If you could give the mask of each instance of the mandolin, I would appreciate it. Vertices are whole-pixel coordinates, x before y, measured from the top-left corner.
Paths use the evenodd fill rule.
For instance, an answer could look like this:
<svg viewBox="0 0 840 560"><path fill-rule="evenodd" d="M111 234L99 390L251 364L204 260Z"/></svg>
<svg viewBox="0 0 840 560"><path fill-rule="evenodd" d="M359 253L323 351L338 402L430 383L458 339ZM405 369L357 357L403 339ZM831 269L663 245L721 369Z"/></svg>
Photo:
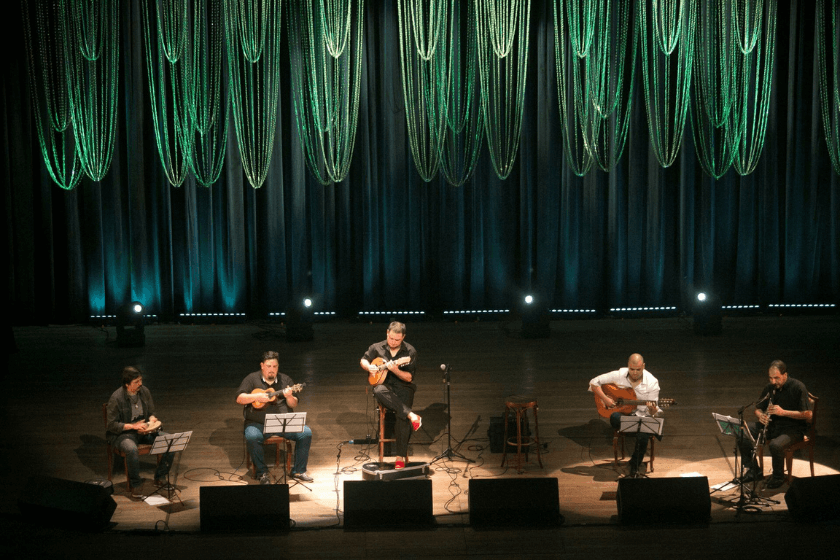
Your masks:
<svg viewBox="0 0 840 560"><path fill-rule="evenodd" d="M599 396L595 396L596 407L600 416L607 418L617 411L623 414L632 414L638 405L643 405L651 401L641 400L636 400L636 396L633 388L620 388L614 384L607 384L600 387L605 395L613 399L616 404L612 408L607 408ZM652 401L661 409L678 403L673 399L661 398L657 401Z"/></svg>
<svg viewBox="0 0 840 560"><path fill-rule="evenodd" d="M254 402L250 404L254 407L252 408L260 409L270 403L276 402L278 395L282 395L283 391L276 391L273 389L265 389L257 388L250 392L253 394L265 393L272 396L267 402ZM300 383L287 387L286 389L291 389L293 393L301 391L306 384L307 383Z"/></svg>
<svg viewBox="0 0 840 560"><path fill-rule="evenodd" d="M368 383L373 386L383 383L388 373L388 367L392 364L399 366L410 363L411 358L407 356L396 360L386 361L380 357L375 358L370 364L377 367L377 371L373 373L369 373Z"/></svg>

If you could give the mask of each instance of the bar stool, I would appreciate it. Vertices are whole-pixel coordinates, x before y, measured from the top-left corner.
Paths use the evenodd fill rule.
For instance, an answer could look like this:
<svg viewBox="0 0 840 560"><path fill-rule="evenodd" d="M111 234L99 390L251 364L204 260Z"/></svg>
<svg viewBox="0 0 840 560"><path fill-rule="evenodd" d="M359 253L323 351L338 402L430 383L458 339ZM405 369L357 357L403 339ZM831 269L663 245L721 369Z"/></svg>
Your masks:
<svg viewBox="0 0 840 560"><path fill-rule="evenodd" d="M537 400L518 395L508 397L505 401L504 426L504 449L501 466L504 467L506 459L508 445L516 445L517 449L516 457L517 463L517 472L522 473L522 454L524 449L526 463L528 459L528 451L531 445L535 445L539 464L542 469L538 424L538 409ZM522 419L527 417L528 410L532 410L534 418L534 437L522 433ZM508 438L508 420L509 414L515 414L517 436Z"/></svg>
<svg viewBox="0 0 840 560"><path fill-rule="evenodd" d="M378 439L379 443L379 461L380 465L384 463L384 452L385 444L389 442L396 442L396 438L385 438L385 417L388 412L394 413L382 405L374 398L375 407L378 411L379 421L379 435ZM409 450L406 451L406 461L408 460Z"/></svg>
<svg viewBox="0 0 840 560"><path fill-rule="evenodd" d="M625 460L625 433L618 430L614 430L613 441L613 445L615 461L614 465L618 468L618 450L620 445L621 451L621 460ZM652 436L649 440L649 444L648 449L650 457L649 464L649 472L654 473L655 446L656 438Z"/></svg>
<svg viewBox="0 0 840 560"><path fill-rule="evenodd" d="M264 439L263 445L275 445L275 468L281 464L280 459L281 444L285 443L285 456L284 483L288 474L291 470L292 446L292 441L281 436L275 435ZM246 470L251 470L252 466L254 470L253 475L256 478L256 466L252 465L250 454L246 445L245 449L246 461Z"/></svg>

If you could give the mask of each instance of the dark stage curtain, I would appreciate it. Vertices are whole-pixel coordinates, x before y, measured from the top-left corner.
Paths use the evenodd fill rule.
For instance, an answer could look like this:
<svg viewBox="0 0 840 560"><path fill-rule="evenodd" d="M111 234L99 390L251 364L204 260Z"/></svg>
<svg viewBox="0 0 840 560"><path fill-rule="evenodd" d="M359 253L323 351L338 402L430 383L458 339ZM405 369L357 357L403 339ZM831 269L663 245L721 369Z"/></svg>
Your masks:
<svg viewBox="0 0 840 560"><path fill-rule="evenodd" d="M179 189L167 183L154 145L139 2L120 2L120 70L117 144L110 171L99 184L85 177L74 191L63 191L52 182L43 163L34 126L19 3L11 2L4 13L6 37L0 97L9 306L14 324L81 321L91 314L111 313L128 298L144 301L149 311L167 318L182 312L247 312L252 318L283 309L292 298L314 293L319 309L349 315L361 310L440 310L510 307L522 291L531 290L555 307L598 309L637 305L688 305L695 288L715 289L725 304L837 302L840 296L840 190L826 150L815 61L815 2L779 2L776 56L767 140L756 172L741 178L733 169L718 181L704 174L696 158L689 119L679 157L671 168L662 169L651 151L639 62L637 70L629 138L622 160L610 173L593 170L581 179L573 174L563 158L555 76L553 19L550 1L532 2L530 52L524 121L516 166L506 181L497 179L485 146L474 176L462 187L451 187L441 178L425 184L415 170L409 147L400 74L396 1L367 0L359 121L351 172L343 182L322 187L307 171L292 109L288 55L287 1L283 13L284 64L275 144L268 179L256 190L245 179L233 125L229 127L223 176L211 188L199 187L191 176Z"/></svg>

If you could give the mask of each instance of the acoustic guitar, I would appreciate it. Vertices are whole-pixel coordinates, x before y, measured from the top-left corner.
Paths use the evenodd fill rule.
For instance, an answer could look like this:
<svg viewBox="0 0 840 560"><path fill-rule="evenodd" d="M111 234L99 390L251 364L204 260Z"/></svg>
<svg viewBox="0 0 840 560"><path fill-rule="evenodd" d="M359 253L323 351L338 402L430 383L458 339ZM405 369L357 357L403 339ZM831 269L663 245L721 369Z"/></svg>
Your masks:
<svg viewBox="0 0 840 560"><path fill-rule="evenodd" d="M370 385L374 386L383 383L388 373L388 369L391 364L399 366L410 363L411 358L407 356L396 360L386 361L380 357L375 358L370 364L377 367L377 371L373 373L369 373L368 381Z"/></svg>
<svg viewBox="0 0 840 560"><path fill-rule="evenodd" d="M597 410L600 416L607 418L617 411L623 414L632 414L638 405L644 405L652 401L640 400L636 400L636 396L635 391L631 388L620 388L614 384L601 385L604 394L615 401L615 406L608 408L605 406L601 398L596 395L595 400ZM657 401L653 401L659 409L663 409L669 406L677 404L675 399L661 398Z"/></svg>
<svg viewBox="0 0 840 560"><path fill-rule="evenodd" d="M268 404L276 401L278 396L282 394L285 389L277 392L273 389L267 389L257 388L251 391L251 394L255 394L264 393L272 396L270 398L267 402L254 402L250 404L256 409L260 409ZM287 387L286 389L291 389L293 393L300 392L307 383L300 383Z"/></svg>

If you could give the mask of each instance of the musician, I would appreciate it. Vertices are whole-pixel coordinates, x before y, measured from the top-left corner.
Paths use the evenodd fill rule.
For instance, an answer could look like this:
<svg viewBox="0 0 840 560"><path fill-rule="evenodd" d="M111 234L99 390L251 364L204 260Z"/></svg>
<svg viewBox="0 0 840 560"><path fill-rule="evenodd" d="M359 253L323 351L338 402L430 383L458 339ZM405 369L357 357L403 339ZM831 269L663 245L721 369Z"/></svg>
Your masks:
<svg viewBox="0 0 840 560"><path fill-rule="evenodd" d="M652 416L657 417L662 415L662 411L657 406L658 397L660 389L658 380L646 369L643 357L639 353L634 353L629 357L627 367L597 376L590 381L589 390L601 399L606 408L612 408L616 406L616 402L603 392L602 385L613 384L621 388L632 388L638 399L646 403L638 405L632 414L639 417ZM629 463L631 477L637 477L652 433L635 433L636 439L634 450ZM615 412L610 417L610 424L616 430L620 430L622 412Z"/></svg>
<svg viewBox="0 0 840 560"><path fill-rule="evenodd" d="M266 436L277 435L296 442L293 469L289 476L303 482L314 482L313 478L306 474L310 447L312 438L312 432L309 426L304 426L304 431L295 433L263 434L266 413L279 414L293 412L298 403L298 398L294 395L291 387L294 383L290 377L279 371L279 354L274 351L266 351L263 355L260 364L260 371L255 371L244 378L237 391L236 402L244 407L245 424L244 431L247 448L256 470L256 477L262 486L271 482L265 462L263 443ZM276 395L268 395L263 392L253 392L256 389L277 391ZM265 403L263 407L255 408L252 403Z"/></svg>
<svg viewBox="0 0 840 560"><path fill-rule="evenodd" d="M138 444L152 444L158 432L150 427L158 422L154 403L149 389L143 386L142 371L129 365L122 370L122 386L112 393L106 406L107 415L106 438L109 444L124 452L133 497L143 497L144 480L140 474ZM166 478L172 463L173 453L164 453L155 471L154 482L158 487L166 484Z"/></svg>
<svg viewBox="0 0 840 560"><path fill-rule="evenodd" d="M413 382L416 371L416 349L404 340L407 331L404 323L393 321L386 330L386 339L370 346L360 360L360 366L370 374L378 373L379 368L371 363L377 358L381 358L388 364L386 378L382 383L374 386L374 395L381 405L395 412L396 418L395 426L396 454L395 469L404 469L412 427L415 432L420 428L422 421L421 417L411 411L416 387ZM394 363L408 357L402 365Z"/></svg>
<svg viewBox="0 0 840 560"><path fill-rule="evenodd" d="M784 482L784 449L789 446L803 439L807 426L812 414L809 410L808 391L802 382L789 376L784 361L775 360L770 364L768 372L769 383L763 390L754 412L758 422L748 423L749 428L755 439L767 426L766 439L772 458L772 475L765 487L772 489L780 487ZM748 438L743 437L739 439L739 449L743 458L743 464L749 468L742 478L742 482L750 482L764 478L758 469L757 460L754 456L753 442Z"/></svg>

